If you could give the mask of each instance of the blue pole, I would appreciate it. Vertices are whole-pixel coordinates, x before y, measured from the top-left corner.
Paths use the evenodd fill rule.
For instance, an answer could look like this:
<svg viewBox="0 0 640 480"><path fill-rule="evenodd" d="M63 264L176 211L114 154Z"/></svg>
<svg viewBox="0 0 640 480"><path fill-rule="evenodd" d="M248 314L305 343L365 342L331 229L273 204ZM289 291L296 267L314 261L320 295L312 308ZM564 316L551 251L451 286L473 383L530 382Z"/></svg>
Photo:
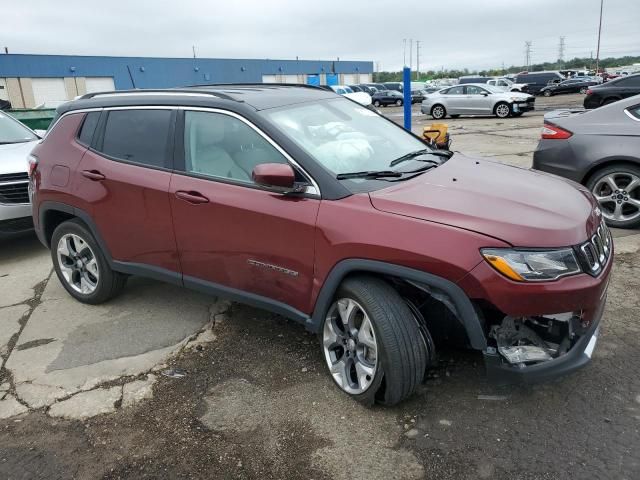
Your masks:
<svg viewBox="0 0 640 480"><path fill-rule="evenodd" d="M404 106L404 128L409 131L411 131L411 112L412 108L411 103L411 71L409 67L403 67L403 90L404 98L403 102Z"/></svg>

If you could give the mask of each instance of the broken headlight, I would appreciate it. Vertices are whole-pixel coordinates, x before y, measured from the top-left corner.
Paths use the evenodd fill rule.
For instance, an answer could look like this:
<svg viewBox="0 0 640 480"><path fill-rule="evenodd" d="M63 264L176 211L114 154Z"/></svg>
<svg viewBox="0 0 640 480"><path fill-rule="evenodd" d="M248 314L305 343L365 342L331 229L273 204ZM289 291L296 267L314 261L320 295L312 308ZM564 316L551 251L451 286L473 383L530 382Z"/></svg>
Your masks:
<svg viewBox="0 0 640 480"><path fill-rule="evenodd" d="M493 249L482 249L481 252L486 261L502 274L515 281L537 281L554 280L564 276L576 274L582 271L572 249L568 248L555 250L524 250L491 248Z"/></svg>

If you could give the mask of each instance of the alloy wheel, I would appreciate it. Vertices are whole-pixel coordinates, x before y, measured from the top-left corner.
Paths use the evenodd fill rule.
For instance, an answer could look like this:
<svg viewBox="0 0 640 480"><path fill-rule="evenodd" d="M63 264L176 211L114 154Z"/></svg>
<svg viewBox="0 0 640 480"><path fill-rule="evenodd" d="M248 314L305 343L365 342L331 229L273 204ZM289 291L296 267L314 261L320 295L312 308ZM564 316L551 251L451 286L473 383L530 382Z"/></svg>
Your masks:
<svg viewBox="0 0 640 480"><path fill-rule="evenodd" d="M434 118L439 119L443 118L444 114L444 110L443 107L439 106L433 107L432 114Z"/></svg>
<svg viewBox="0 0 640 480"><path fill-rule="evenodd" d="M595 184L592 191L600 206L603 216L607 219L620 222L624 222L636 219L640 216L640 178L633 173L621 172L606 175L599 179Z"/></svg>
<svg viewBox="0 0 640 480"><path fill-rule="evenodd" d="M500 104L496 109L496 115L501 118L504 118L508 116L510 112L510 109L508 105L504 104Z"/></svg>
<svg viewBox="0 0 640 480"><path fill-rule="evenodd" d="M78 235L69 233L62 236L58 242L57 251L58 264L63 277L70 287L74 290L85 295L93 293L96 289L98 284L100 275L99 268L95 255L89 244Z"/></svg>
<svg viewBox="0 0 640 480"><path fill-rule="evenodd" d="M371 386L376 374L378 363L378 348L374 329L371 320L360 304L351 298L341 298L332 305L326 318L323 330L323 350L328 367L334 380L342 390L350 394L362 394Z"/></svg>

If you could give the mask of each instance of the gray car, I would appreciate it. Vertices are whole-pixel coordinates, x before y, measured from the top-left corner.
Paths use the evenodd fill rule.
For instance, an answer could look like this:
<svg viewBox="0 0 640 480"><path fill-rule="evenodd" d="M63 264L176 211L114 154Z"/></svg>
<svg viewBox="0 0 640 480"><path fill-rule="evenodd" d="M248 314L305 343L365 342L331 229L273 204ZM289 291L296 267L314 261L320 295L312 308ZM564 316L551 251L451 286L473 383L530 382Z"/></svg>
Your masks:
<svg viewBox="0 0 640 480"><path fill-rule="evenodd" d="M534 154L533 168L565 177L585 185L589 188L596 198L608 225L621 228L629 228L640 227L640 94L593 110L581 111L554 111L545 115L542 137Z"/></svg>
<svg viewBox="0 0 640 480"><path fill-rule="evenodd" d="M519 116L528 111L534 110L535 98L531 95L519 92L506 91L502 88L485 84L465 84L445 88L426 96L421 105L421 113L431 115L435 120L443 119L448 115L455 118L461 115L495 115L500 118L505 118L511 116Z"/></svg>
<svg viewBox="0 0 640 480"><path fill-rule="evenodd" d="M28 156L33 148L40 139L37 134L7 114L0 111L0 237L23 232L33 228L31 209L28 192Z"/></svg>

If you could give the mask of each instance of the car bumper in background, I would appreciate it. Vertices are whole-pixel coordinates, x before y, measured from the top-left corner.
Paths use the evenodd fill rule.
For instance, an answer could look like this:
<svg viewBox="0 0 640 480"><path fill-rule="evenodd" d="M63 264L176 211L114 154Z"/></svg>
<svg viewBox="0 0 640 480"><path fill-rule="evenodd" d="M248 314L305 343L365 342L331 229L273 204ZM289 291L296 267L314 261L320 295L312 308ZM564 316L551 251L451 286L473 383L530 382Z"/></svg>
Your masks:
<svg viewBox="0 0 640 480"><path fill-rule="evenodd" d="M538 144L536 150L533 155L532 169L549 173L564 177L580 183L589 167L588 159L583 157L579 159L576 155L570 141L549 139L541 139Z"/></svg>
<svg viewBox="0 0 640 480"><path fill-rule="evenodd" d="M532 100L532 102L514 102L512 105L512 109L514 113L525 112L531 111L535 110L535 104Z"/></svg>

